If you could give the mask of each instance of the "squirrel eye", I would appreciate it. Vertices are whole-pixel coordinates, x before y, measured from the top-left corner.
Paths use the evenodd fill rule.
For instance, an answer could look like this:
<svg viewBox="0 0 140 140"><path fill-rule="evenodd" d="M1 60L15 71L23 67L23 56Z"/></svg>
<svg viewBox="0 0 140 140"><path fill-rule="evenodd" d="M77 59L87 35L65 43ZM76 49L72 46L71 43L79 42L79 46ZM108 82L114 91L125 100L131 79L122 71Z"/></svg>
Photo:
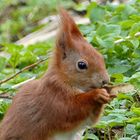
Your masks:
<svg viewBox="0 0 140 140"><path fill-rule="evenodd" d="M87 61L83 60L79 60L77 63L77 68L79 71L86 70L88 67Z"/></svg>

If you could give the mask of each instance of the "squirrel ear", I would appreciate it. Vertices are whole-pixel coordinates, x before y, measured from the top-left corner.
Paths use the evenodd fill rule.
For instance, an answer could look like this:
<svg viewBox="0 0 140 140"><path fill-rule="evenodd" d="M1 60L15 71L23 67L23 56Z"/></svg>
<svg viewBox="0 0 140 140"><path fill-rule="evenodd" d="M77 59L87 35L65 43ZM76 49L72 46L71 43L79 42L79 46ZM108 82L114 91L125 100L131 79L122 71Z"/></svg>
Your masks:
<svg viewBox="0 0 140 140"><path fill-rule="evenodd" d="M69 33L71 36L72 37L81 37L82 35L77 26L73 19L68 13L68 12L61 8L60 11L61 24L63 32Z"/></svg>
<svg viewBox="0 0 140 140"><path fill-rule="evenodd" d="M83 37L76 24L73 19L68 13L68 12L61 8L60 11L60 29L58 33L57 42L58 43L62 44L60 42L64 41L68 45L70 46L72 42L72 39L81 39L79 38Z"/></svg>
<svg viewBox="0 0 140 140"><path fill-rule="evenodd" d="M56 44L57 48L61 49L61 53L63 51L64 56L62 57L66 57L67 49L72 48L73 48L73 45L72 40L74 39L78 39L82 37L82 35L73 19L72 18L65 10L61 8L60 11L60 27L57 37Z"/></svg>

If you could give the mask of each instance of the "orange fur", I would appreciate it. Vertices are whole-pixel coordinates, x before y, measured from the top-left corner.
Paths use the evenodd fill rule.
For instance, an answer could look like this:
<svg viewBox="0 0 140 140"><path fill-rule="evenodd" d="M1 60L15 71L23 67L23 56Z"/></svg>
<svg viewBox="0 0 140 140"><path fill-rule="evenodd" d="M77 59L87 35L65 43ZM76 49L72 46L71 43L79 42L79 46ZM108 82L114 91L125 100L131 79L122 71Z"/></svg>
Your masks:
<svg viewBox="0 0 140 140"><path fill-rule="evenodd" d="M61 21L60 30L57 39L55 52L51 63L46 74L39 80L35 80L26 84L20 89L18 93L14 98L12 104L8 110L1 124L0 129L0 140L48 140L49 138L53 138L56 134L63 133L74 130L76 128L85 120L89 117L94 123L98 120L103 108L104 104L110 101L114 96L108 94L106 90L101 88L103 84L108 82L109 78L107 73L102 55L91 46L83 37L79 30L74 21L68 14L65 10L61 10ZM88 66L87 70L82 71L79 72L76 67L77 60L83 60L87 62Z"/></svg>

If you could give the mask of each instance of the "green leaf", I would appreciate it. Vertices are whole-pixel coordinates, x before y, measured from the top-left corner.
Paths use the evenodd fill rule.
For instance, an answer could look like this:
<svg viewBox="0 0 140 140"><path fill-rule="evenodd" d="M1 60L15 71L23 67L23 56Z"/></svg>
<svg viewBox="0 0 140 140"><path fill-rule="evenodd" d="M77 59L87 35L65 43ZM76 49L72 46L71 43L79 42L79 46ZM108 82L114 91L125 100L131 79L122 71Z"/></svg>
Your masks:
<svg viewBox="0 0 140 140"><path fill-rule="evenodd" d="M111 37L115 36L115 37L119 35L121 32L121 27L119 25L109 24L104 24L106 23L102 24L102 25L98 27L97 32L96 30L97 35L104 37L104 36L109 35L109 37Z"/></svg>
<svg viewBox="0 0 140 140"><path fill-rule="evenodd" d="M133 101L133 97L128 94L119 93L117 96L119 100L127 99L128 100Z"/></svg>
<svg viewBox="0 0 140 140"><path fill-rule="evenodd" d="M124 75L120 73L114 73L113 75L112 72L113 71L109 68L108 70L110 74L111 74L112 74L112 75L111 75L111 79L114 79L114 82L117 83L122 83L124 80Z"/></svg>
<svg viewBox="0 0 140 140"><path fill-rule="evenodd" d="M98 122L95 127L101 129L101 128L105 129L108 125L109 124L105 121L102 120Z"/></svg>
<svg viewBox="0 0 140 140"><path fill-rule="evenodd" d="M88 8L88 14L90 15L90 19L92 22L103 21L104 19L105 13L105 9L104 8L100 6L95 3L92 3Z"/></svg>
<svg viewBox="0 0 140 140"><path fill-rule="evenodd" d="M140 116L140 106L139 108L133 107L131 109L132 113L133 112L138 116Z"/></svg>
<svg viewBox="0 0 140 140"><path fill-rule="evenodd" d="M116 66L109 67L108 70L110 74L122 74L126 72L131 69L131 66L129 65L114 65Z"/></svg>
<svg viewBox="0 0 140 140"><path fill-rule="evenodd" d="M120 140L133 140L131 138L127 137L123 137L123 138L118 139Z"/></svg>
<svg viewBox="0 0 140 140"><path fill-rule="evenodd" d="M135 22L133 21L135 20L123 20L125 21L121 21L119 24L121 25L122 29L128 29L132 27Z"/></svg>
<svg viewBox="0 0 140 140"><path fill-rule="evenodd" d="M6 58L0 56L0 72L5 68L7 60L6 59Z"/></svg>
<svg viewBox="0 0 140 140"><path fill-rule="evenodd" d="M107 116L102 117L101 121L102 121L106 123L106 126L114 127L115 126L123 126L125 121L128 120L127 117L126 118L124 114L121 114L117 113L119 114L111 113Z"/></svg>
<svg viewBox="0 0 140 140"><path fill-rule="evenodd" d="M99 140L99 139L96 135L87 133L86 134L83 139L84 140L90 140L88 139L93 140Z"/></svg>
<svg viewBox="0 0 140 140"><path fill-rule="evenodd" d="M135 79L140 78L140 72L136 72L136 73L132 75L130 79Z"/></svg>
<svg viewBox="0 0 140 140"><path fill-rule="evenodd" d="M96 37L97 41L101 47L108 48L112 48L114 45L114 43L112 39L111 38L103 39L102 39L98 37Z"/></svg>
<svg viewBox="0 0 140 140"><path fill-rule="evenodd" d="M140 130L140 123L139 121L136 125L136 130Z"/></svg>
<svg viewBox="0 0 140 140"><path fill-rule="evenodd" d="M136 23L131 27L130 33L130 36L134 36L136 33L140 31L140 22Z"/></svg>
<svg viewBox="0 0 140 140"><path fill-rule="evenodd" d="M88 6L82 3L80 3L76 5L75 8L77 11L82 11L86 10L87 7Z"/></svg>
<svg viewBox="0 0 140 140"><path fill-rule="evenodd" d="M133 44L134 48L138 48L140 43L138 39L134 38L134 39L129 41Z"/></svg>
<svg viewBox="0 0 140 140"><path fill-rule="evenodd" d="M0 100L0 120L3 120L1 119L5 116L4 115L8 108L10 104L10 102L6 102L2 100Z"/></svg>
<svg viewBox="0 0 140 140"><path fill-rule="evenodd" d="M127 134L130 136L136 133L135 126L136 125L131 124L127 124L127 126L126 126L124 131L126 135Z"/></svg>
<svg viewBox="0 0 140 140"><path fill-rule="evenodd" d="M140 122L140 117L135 117L131 118L126 122L131 123L135 123L133 124Z"/></svg>

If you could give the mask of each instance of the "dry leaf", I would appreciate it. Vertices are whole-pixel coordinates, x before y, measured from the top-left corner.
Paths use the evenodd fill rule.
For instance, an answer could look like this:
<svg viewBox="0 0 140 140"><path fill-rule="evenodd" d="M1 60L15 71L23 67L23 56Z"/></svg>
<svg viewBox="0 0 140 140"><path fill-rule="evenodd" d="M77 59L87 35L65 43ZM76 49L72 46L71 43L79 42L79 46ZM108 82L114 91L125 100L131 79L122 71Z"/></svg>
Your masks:
<svg viewBox="0 0 140 140"><path fill-rule="evenodd" d="M135 89L133 85L129 84L122 84L118 85L114 85L116 86L112 85L108 85L104 87L110 94L116 94L120 92L123 93L133 92Z"/></svg>

